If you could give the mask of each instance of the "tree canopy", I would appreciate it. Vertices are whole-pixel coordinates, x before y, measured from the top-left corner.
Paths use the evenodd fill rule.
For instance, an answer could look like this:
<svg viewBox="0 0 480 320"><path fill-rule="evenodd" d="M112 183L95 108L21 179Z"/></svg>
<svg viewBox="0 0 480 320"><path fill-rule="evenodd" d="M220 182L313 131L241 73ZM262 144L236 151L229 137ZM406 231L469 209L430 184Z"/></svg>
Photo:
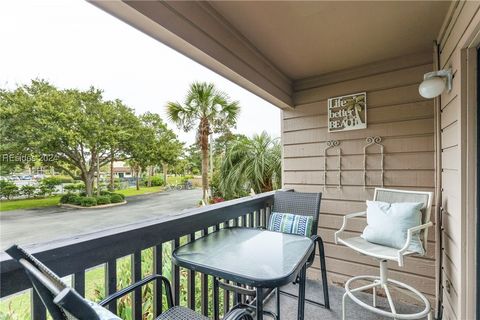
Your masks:
<svg viewBox="0 0 480 320"><path fill-rule="evenodd" d="M98 169L114 159L125 159L132 158L139 163L150 165L156 161L172 161L183 147L176 139L175 134L167 128L158 115L150 113L137 117L132 109L119 100L110 101L103 98L102 91L93 87L87 90L71 89L59 89L44 80L34 80L28 85L23 85L11 91L0 89L0 124L2 161L9 158L3 155L17 154L24 155L47 166L52 166L74 177L79 177L85 184L87 194L92 195L94 177ZM22 159L19 163L27 164Z"/></svg>
<svg viewBox="0 0 480 320"><path fill-rule="evenodd" d="M217 89L214 84L203 82L195 82L190 85L189 90L186 95L184 103L174 102L167 103L167 113L170 120L177 124L179 128L187 132L196 129L198 143L202 152L202 176L203 198L207 203L208 193L208 168L209 138L212 133L217 133L224 132L235 126L240 109L238 101L232 101L227 94Z"/></svg>
<svg viewBox="0 0 480 320"><path fill-rule="evenodd" d="M281 183L281 146L277 139L270 137L265 131L260 134L254 135L251 139L241 136L237 139L231 141L227 147L225 154L221 160L221 166L219 172L220 177L219 182L219 188L224 197L228 199L244 196L252 189L257 193L270 191L279 188Z"/></svg>

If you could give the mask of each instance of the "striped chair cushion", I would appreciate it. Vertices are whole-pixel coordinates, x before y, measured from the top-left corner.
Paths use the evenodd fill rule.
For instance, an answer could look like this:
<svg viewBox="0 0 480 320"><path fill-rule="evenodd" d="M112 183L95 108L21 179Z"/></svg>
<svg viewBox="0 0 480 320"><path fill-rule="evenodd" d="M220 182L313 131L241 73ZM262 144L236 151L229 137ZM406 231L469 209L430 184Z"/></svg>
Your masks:
<svg viewBox="0 0 480 320"><path fill-rule="evenodd" d="M298 215L287 213L283 213L273 212L270 216L268 230L273 231L301 235L309 237L312 232L313 216L308 216Z"/></svg>

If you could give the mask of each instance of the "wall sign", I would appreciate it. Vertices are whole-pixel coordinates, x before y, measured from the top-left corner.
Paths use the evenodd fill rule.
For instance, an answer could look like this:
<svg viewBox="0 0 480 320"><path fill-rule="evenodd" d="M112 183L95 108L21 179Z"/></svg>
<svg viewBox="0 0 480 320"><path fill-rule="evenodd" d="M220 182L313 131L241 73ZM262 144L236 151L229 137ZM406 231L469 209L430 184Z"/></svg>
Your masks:
<svg viewBox="0 0 480 320"><path fill-rule="evenodd" d="M367 128L367 115L366 92L362 92L328 99L328 131L331 132L343 131L361 129Z"/></svg>

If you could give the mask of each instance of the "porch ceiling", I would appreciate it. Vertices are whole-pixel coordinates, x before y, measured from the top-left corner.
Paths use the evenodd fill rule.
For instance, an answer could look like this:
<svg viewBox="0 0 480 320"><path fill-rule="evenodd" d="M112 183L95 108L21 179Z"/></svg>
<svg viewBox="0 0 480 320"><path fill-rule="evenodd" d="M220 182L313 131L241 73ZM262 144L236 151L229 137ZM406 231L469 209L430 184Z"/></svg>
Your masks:
<svg viewBox="0 0 480 320"><path fill-rule="evenodd" d="M432 50L432 43L436 38L450 3L446 1L322 1L278 2L274 4L267 2L219 1L210 4L257 48L270 61L291 79L297 80L414 53Z"/></svg>
<svg viewBox="0 0 480 320"><path fill-rule="evenodd" d="M443 20L450 5L450 1L353 1L349 2L333 1L306 2L300 1L271 2L227 1L199 2L195 1L121 0L108 1L89 0L95 5L240 85L281 108L290 108L294 106L293 99L294 83L306 78L317 77L334 72L383 60L431 50L432 44L439 32Z"/></svg>

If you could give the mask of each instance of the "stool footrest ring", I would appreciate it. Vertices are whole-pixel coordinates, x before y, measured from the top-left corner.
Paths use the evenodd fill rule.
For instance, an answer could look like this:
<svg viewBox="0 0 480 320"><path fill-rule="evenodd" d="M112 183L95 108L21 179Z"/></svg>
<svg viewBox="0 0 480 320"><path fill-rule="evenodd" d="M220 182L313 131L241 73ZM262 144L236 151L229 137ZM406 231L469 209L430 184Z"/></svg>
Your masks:
<svg viewBox="0 0 480 320"><path fill-rule="evenodd" d="M428 315L428 319L430 319L431 313L430 303L426 297L416 289L404 283L391 279L387 279L387 283L382 284L380 276L357 276L348 280L345 285L345 292L343 296L342 307L343 319L345 319L345 300L347 296L354 302L361 307L380 315L397 319L407 320L423 318ZM392 308L391 312L381 310L362 301L354 295L354 292L360 292L372 288L383 288L390 285L392 285L400 288L419 299L426 306L421 312L409 314L405 314L397 313L394 307ZM351 284L356 281L362 281L360 280L373 282L370 284L351 289ZM393 302L389 294L387 297L390 307L393 307Z"/></svg>

